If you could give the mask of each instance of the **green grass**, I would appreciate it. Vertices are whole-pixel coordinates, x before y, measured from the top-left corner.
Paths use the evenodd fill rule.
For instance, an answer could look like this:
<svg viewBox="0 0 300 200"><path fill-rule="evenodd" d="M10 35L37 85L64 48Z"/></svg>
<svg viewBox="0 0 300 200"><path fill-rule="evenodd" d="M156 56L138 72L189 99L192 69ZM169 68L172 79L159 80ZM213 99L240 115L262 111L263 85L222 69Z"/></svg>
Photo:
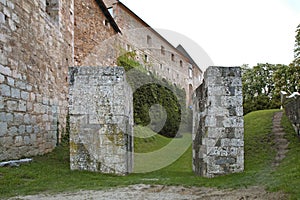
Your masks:
<svg viewBox="0 0 300 200"><path fill-rule="evenodd" d="M154 132L149 128L147 127L138 126L134 127L134 137L135 135L134 142L134 151L138 153L142 153L151 152L155 150L157 150L165 146L170 142L171 142L171 138L168 138L158 134Z"/></svg>
<svg viewBox="0 0 300 200"><path fill-rule="evenodd" d="M286 134L285 138L290 142L289 147L289 151L286 157L281 164L277 169L277 170L271 173L273 178L268 185L270 190L273 191L282 190L290 194L292 199L300 199L300 138L296 134L291 124L286 116L284 115L281 123L285 130Z"/></svg>
<svg viewBox="0 0 300 200"><path fill-rule="evenodd" d="M300 149L299 141L286 119L283 120L283 124L288 133L287 137L291 143L289 152L287 157L278 168L272 168L271 164L275 154L273 146L273 138L270 134L272 125L272 116L277 110L269 110L250 113L245 116L245 172L237 174L232 174L211 179L195 176L192 170L192 151L190 146L182 156L170 165L155 171L146 173L135 173L125 176L104 175L99 173L69 170L69 153L68 146L64 145L57 148L51 153L43 156L35 157L33 162L29 164L25 164L17 168L0 168L0 198L4 198L19 195L35 194L43 192L48 193L54 193L66 191L87 190L97 190L109 187L116 187L139 183L192 186L203 186L223 188L236 188L247 187L253 185L259 185L267 188L271 191L277 191L281 190L290 194L292 199L300 196L300 161L299 157ZM177 138L173 140L158 135L154 135L149 129L144 130L140 127L136 127L135 133L145 138L138 138L135 143L135 148L136 152L143 153L154 151L160 152L159 156L156 160L168 158L174 152L186 150L180 146L189 145L191 134L183 134L183 138ZM160 153L167 149L168 153L164 154ZM136 162L144 161L135 158Z"/></svg>

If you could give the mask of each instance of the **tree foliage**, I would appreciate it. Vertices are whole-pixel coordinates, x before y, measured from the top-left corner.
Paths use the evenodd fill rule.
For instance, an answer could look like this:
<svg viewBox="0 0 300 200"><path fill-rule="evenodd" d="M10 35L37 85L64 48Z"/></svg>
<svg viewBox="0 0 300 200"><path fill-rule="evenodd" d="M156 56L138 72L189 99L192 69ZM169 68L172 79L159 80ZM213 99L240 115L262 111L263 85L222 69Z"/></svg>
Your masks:
<svg viewBox="0 0 300 200"><path fill-rule="evenodd" d="M258 64L252 68L247 67L249 66L244 66L242 69L243 74L242 78L243 84L243 95L244 115L252 111L259 110L274 108L278 107L280 104L280 98L274 98L275 84L274 86L273 76L279 65L274 65L266 63L267 64Z"/></svg>

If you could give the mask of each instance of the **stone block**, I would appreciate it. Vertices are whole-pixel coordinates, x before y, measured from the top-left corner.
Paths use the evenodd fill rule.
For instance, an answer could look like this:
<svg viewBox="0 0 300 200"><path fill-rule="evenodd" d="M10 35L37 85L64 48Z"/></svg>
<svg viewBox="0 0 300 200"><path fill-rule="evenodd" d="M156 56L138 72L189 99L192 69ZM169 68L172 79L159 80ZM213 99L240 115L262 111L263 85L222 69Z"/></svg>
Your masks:
<svg viewBox="0 0 300 200"><path fill-rule="evenodd" d="M18 111L25 112L26 112L27 105L26 107L27 103L28 102L20 100L18 106L19 104L18 109Z"/></svg>
<svg viewBox="0 0 300 200"><path fill-rule="evenodd" d="M14 79L10 77L7 77L7 81L8 85L12 86L13 88L14 84Z"/></svg>
<svg viewBox="0 0 300 200"><path fill-rule="evenodd" d="M0 87L1 94L2 96L6 96L10 97L11 95L11 90L10 86L9 86L5 84L1 84Z"/></svg>
<svg viewBox="0 0 300 200"><path fill-rule="evenodd" d="M26 90L26 83L22 81L16 81L16 83L15 83L17 88L19 88L23 90Z"/></svg>
<svg viewBox="0 0 300 200"><path fill-rule="evenodd" d="M8 127L7 122L0 122L0 135L1 137L7 134L8 130Z"/></svg>
<svg viewBox="0 0 300 200"><path fill-rule="evenodd" d="M31 125L27 125L26 128L26 133L32 133L33 130Z"/></svg>
<svg viewBox="0 0 300 200"><path fill-rule="evenodd" d="M11 97L16 98L20 98L20 89L16 88L11 88Z"/></svg>
<svg viewBox="0 0 300 200"><path fill-rule="evenodd" d="M21 91L21 98L27 101L29 100L29 93L24 91Z"/></svg>
<svg viewBox="0 0 300 200"><path fill-rule="evenodd" d="M23 137L21 136L16 136L14 142L16 147L18 147L22 146L23 142Z"/></svg>
<svg viewBox="0 0 300 200"><path fill-rule="evenodd" d="M11 72L10 68L6 67L4 67L4 66L0 64L0 72L5 75L10 76L11 76Z"/></svg>
<svg viewBox="0 0 300 200"><path fill-rule="evenodd" d="M17 111L18 107L18 102L16 101L7 101L7 109L10 111Z"/></svg>
<svg viewBox="0 0 300 200"><path fill-rule="evenodd" d="M18 128L15 126L11 126L8 130L8 135L10 136L14 136L18 135Z"/></svg>
<svg viewBox="0 0 300 200"><path fill-rule="evenodd" d="M23 124L24 122L24 114L20 113L15 113L14 116L14 122L17 124Z"/></svg>

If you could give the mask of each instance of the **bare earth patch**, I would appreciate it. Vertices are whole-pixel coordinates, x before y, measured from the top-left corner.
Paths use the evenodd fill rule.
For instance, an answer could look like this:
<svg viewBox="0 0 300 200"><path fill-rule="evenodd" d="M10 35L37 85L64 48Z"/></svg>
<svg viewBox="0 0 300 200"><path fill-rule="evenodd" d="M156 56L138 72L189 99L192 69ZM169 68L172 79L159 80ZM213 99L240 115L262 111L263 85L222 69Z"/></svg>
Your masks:
<svg viewBox="0 0 300 200"><path fill-rule="evenodd" d="M95 191L81 191L74 193L64 193L52 195L48 194L35 195L31 196L17 197L11 198L11 200L15 200L19 199L26 200L55 200L57 199L74 200L99 199L104 200L124 200L122 199L133 200L141 199L150 200L165 200L169 199L176 200L182 199L191 200L199 199L204 200L220 200L218 199L227 200L248 200L252 199L263 200L278 200L287 199L287 196L281 193L270 193L266 191L260 187L251 187L243 189L238 189L234 190L232 189L220 190L215 188L193 187L188 188L186 187L176 186L148 185L140 184L138 185L134 185L122 188L117 188L105 190Z"/></svg>
<svg viewBox="0 0 300 200"><path fill-rule="evenodd" d="M281 120L282 118L283 112L278 112L274 114L273 121L273 126L272 133L274 134L275 138L275 146L277 154L273 163L273 166L278 166L282 160L286 157L286 153L288 152L288 147L289 143L287 139L284 138L285 133L283 128L281 124Z"/></svg>

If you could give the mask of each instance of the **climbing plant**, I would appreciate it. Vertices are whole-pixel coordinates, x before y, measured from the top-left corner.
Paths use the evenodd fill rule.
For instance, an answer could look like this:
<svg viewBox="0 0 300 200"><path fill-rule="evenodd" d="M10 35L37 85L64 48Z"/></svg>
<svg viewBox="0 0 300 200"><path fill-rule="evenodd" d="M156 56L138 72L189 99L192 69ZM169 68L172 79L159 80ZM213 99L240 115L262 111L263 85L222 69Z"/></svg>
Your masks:
<svg viewBox="0 0 300 200"><path fill-rule="evenodd" d="M151 120L149 113L152 106L159 105L165 110L166 114L166 120L164 126L160 129L158 133L167 137L175 137L178 131L180 125L181 119L181 115L185 110L185 92L177 87L171 84L167 80L162 80L158 77L144 69L139 62L135 60L136 56L134 52L127 52L119 57L117 60L117 64L124 67L127 74L127 80L131 87L134 92L133 95L134 117L134 121L136 125L141 125L146 126L150 124ZM163 116L161 112L161 115L157 114L156 116Z"/></svg>

